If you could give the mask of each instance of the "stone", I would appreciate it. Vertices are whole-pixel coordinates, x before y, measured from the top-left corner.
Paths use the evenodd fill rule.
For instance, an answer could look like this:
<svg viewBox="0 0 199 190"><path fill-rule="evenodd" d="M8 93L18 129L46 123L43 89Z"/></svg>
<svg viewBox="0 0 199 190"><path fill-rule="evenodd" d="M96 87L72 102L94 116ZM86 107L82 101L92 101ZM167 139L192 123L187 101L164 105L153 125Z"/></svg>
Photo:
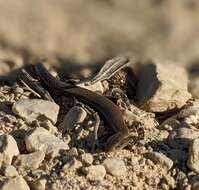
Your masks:
<svg viewBox="0 0 199 190"><path fill-rule="evenodd" d="M198 149L199 145L199 138L195 139L191 142L189 149L189 154L188 158L187 165L189 168L190 169L195 172L199 174L199 147Z"/></svg>
<svg viewBox="0 0 199 190"><path fill-rule="evenodd" d="M18 173L16 169L13 165L8 165L4 167L3 170L3 175L7 177L8 178L12 178L18 175Z"/></svg>
<svg viewBox="0 0 199 190"><path fill-rule="evenodd" d="M69 148L69 146L63 141L57 137L53 135L47 130L41 127L37 127L39 128L35 128L32 132L27 134L25 138L26 149L30 152L39 151L41 151L45 153L45 154L49 154L53 153L54 157L55 156L59 153L60 150L68 150Z"/></svg>
<svg viewBox="0 0 199 190"><path fill-rule="evenodd" d="M63 166L62 171L66 173L70 170L74 170L78 169L82 167L82 162L74 158L72 158L72 160L68 162Z"/></svg>
<svg viewBox="0 0 199 190"><path fill-rule="evenodd" d="M102 165L93 165L91 166L82 168L82 171L85 175L86 173L86 178L92 181L99 181L103 180L106 174L106 171L104 166Z"/></svg>
<svg viewBox="0 0 199 190"><path fill-rule="evenodd" d="M46 179L39 179L35 181L32 181L29 183L31 190L45 190L46 189L46 185L47 181Z"/></svg>
<svg viewBox="0 0 199 190"><path fill-rule="evenodd" d="M188 91L188 77L185 69L179 66L175 63L170 61L164 61L164 63L159 63L161 62L157 60L153 60L150 64L144 65L140 72L138 80L138 85L136 95L138 105L143 109L147 111L154 112L163 112L175 109L180 108L185 105L187 101L191 98L191 94Z"/></svg>
<svg viewBox="0 0 199 190"><path fill-rule="evenodd" d="M93 158L92 154L88 153L85 153L81 155L81 161L86 165L92 165L93 161Z"/></svg>
<svg viewBox="0 0 199 190"><path fill-rule="evenodd" d="M22 154L18 155L14 161L13 160L13 165L18 168L26 170L26 169L30 169L34 170L38 168L43 160L44 160L45 154L44 152L38 151L36 152L35 152L27 154Z"/></svg>
<svg viewBox="0 0 199 190"><path fill-rule="evenodd" d="M199 188L199 175L195 175L197 176L193 176L190 181L191 185L191 190L198 190Z"/></svg>
<svg viewBox="0 0 199 190"><path fill-rule="evenodd" d="M68 112L64 118L63 122L60 125L60 126L64 131L65 133L65 131L74 129L76 126L77 125L83 122L87 115L87 113L82 107L78 106L75 106L71 108Z"/></svg>
<svg viewBox="0 0 199 190"><path fill-rule="evenodd" d="M4 162L8 164L11 164L13 157L19 154L19 150L16 142L14 138L10 135L0 135L0 161L1 163Z"/></svg>
<svg viewBox="0 0 199 190"><path fill-rule="evenodd" d="M15 189L20 190L30 190L30 189L27 183L22 176L17 176L13 178L10 178L4 182L4 183L1 188L1 190L17 190Z"/></svg>
<svg viewBox="0 0 199 190"><path fill-rule="evenodd" d="M175 160L179 162L180 163L187 161L188 157L187 151L182 150L178 149L171 149L167 151L169 155L169 157L173 160Z"/></svg>
<svg viewBox="0 0 199 190"><path fill-rule="evenodd" d="M189 104L188 104L177 114L176 118L178 118L178 119L182 120L189 125L192 125L196 127L196 129L199 124L199 100L193 100L195 101L190 101Z"/></svg>
<svg viewBox="0 0 199 190"><path fill-rule="evenodd" d="M147 158L149 158L151 160L156 164L158 164L163 167L167 169L168 170L170 170L173 166L173 161L165 155L163 153L155 152L151 152L147 153Z"/></svg>
<svg viewBox="0 0 199 190"><path fill-rule="evenodd" d="M126 175L127 171L127 169L123 160L111 158L108 158L104 160L103 164L105 168L107 173L111 174L111 175L119 177L120 176Z"/></svg>
<svg viewBox="0 0 199 190"><path fill-rule="evenodd" d="M59 111L59 107L56 103L44 100L38 99L22 99L13 104L12 109L13 112L17 115L26 120L26 121L31 123L36 120L40 118L45 118L49 119L54 125L57 121L57 119Z"/></svg>
<svg viewBox="0 0 199 190"><path fill-rule="evenodd" d="M178 129L172 131L169 136L168 141L169 145L174 148L177 149L183 149L188 148L189 144L190 144L191 140L198 138L199 138L199 130L195 130L191 128L184 127L181 127L177 128Z"/></svg>
<svg viewBox="0 0 199 190"><path fill-rule="evenodd" d="M193 97L194 98L195 98L199 99L199 76L196 77L194 77L191 81L190 79L189 89Z"/></svg>

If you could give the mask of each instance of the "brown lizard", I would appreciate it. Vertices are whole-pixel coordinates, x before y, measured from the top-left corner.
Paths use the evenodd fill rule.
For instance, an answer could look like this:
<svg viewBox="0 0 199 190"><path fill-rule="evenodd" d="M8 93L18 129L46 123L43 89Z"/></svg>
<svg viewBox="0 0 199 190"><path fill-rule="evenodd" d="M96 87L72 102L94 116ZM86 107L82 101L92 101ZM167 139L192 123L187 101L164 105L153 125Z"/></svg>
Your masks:
<svg viewBox="0 0 199 190"><path fill-rule="evenodd" d="M112 129L115 133L115 134L108 138L105 149L108 151L110 151L114 149L119 145L120 145L122 141L128 137L129 133L128 127L124 123L122 114L118 107L110 100L107 98L103 96L91 91L74 85L68 84L59 80L52 76L44 66L42 63L40 63L34 66L36 73L40 79L48 88L53 90L55 92L64 95L71 95L82 101L82 102L86 104L97 111L101 114L107 123Z"/></svg>

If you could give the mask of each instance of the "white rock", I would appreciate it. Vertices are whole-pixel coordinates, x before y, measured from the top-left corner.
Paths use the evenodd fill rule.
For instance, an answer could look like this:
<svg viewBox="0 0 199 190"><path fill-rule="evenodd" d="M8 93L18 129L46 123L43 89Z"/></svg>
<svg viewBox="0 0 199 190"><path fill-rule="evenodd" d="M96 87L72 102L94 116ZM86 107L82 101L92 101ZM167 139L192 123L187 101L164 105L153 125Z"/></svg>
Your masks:
<svg viewBox="0 0 199 190"><path fill-rule="evenodd" d="M187 163L187 165L190 169L199 174L199 138L195 139L194 139L190 145L189 150L189 155Z"/></svg>
<svg viewBox="0 0 199 190"><path fill-rule="evenodd" d="M88 165L92 165L93 161L93 157L92 154L88 153L85 153L81 155L81 160L84 164Z"/></svg>
<svg viewBox="0 0 199 190"><path fill-rule="evenodd" d="M13 157L14 156L18 155L19 154L19 150L16 142L14 138L10 135L0 135L0 150L1 156L0 154L1 159L0 159L2 164L3 160L5 161L5 163L11 164ZM6 160L4 160L5 157Z"/></svg>
<svg viewBox="0 0 199 190"><path fill-rule="evenodd" d="M149 64L144 66L141 71L139 76L139 80L136 94L138 103L144 110L154 112L162 112L175 109L176 108L180 108L185 105L186 102L191 98L191 94L188 91L188 79L187 74L184 68L176 65L177 64L170 61L165 61L163 64L156 60Z"/></svg>
<svg viewBox="0 0 199 190"><path fill-rule="evenodd" d="M14 177L18 175L18 173L15 167L11 165L8 165L4 167L3 170L3 175L9 178L10 178Z"/></svg>
<svg viewBox="0 0 199 190"><path fill-rule="evenodd" d="M60 125L60 126L64 131L67 130L71 130L77 126L75 125L82 123L86 117L87 116L87 112L81 107L79 106L75 106L73 107L72 107L66 115L63 121Z"/></svg>
<svg viewBox="0 0 199 190"><path fill-rule="evenodd" d="M54 125L57 121L57 119L59 111L59 107L56 103L39 99L30 99L32 100L27 99L23 99L13 104L12 109L13 112L24 119L28 122L33 122L33 121L38 119L38 117L45 117L53 122Z"/></svg>
<svg viewBox="0 0 199 190"><path fill-rule="evenodd" d="M103 163L104 166L107 172L108 173L114 176L121 176L126 175L127 171L124 161L122 160L111 158L107 158Z"/></svg>
<svg viewBox="0 0 199 190"><path fill-rule="evenodd" d="M147 154L148 158L154 162L156 164L158 164L165 168L167 168L169 171L173 166L173 161L165 155L163 153L155 152L151 152Z"/></svg>
<svg viewBox="0 0 199 190"><path fill-rule="evenodd" d="M13 161L13 165L14 165L19 168L24 169L33 169L33 170L38 168L43 160L44 160L45 155L44 152L38 151L37 152L26 154L22 154L18 155L16 159Z"/></svg>
<svg viewBox="0 0 199 190"><path fill-rule="evenodd" d="M88 167L82 168L82 172L86 174L87 179L91 180L92 181L99 181L103 180L104 176L105 178L106 172L105 167L102 165L93 165Z"/></svg>
<svg viewBox="0 0 199 190"><path fill-rule="evenodd" d="M30 189L27 183L22 176L16 176L18 177L8 179L8 180L4 182L3 187L2 185L1 190L30 190Z"/></svg>
<svg viewBox="0 0 199 190"><path fill-rule="evenodd" d="M39 151L41 151L47 154L52 153L55 155L61 150L68 150L69 148L69 146L64 142L57 137L53 135L47 130L41 127L37 127L39 128L34 129L31 134L27 134L25 138L26 149L30 152Z"/></svg>

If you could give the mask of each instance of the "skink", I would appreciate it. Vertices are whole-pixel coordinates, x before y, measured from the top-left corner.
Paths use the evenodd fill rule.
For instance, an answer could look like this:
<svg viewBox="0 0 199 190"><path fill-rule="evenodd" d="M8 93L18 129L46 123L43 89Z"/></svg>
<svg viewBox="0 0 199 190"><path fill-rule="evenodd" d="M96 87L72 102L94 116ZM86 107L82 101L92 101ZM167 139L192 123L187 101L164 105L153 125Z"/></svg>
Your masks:
<svg viewBox="0 0 199 190"><path fill-rule="evenodd" d="M108 138L107 143L105 148L108 152L114 149L127 137L128 137L129 131L123 120L122 114L118 107L110 100L107 98L103 96L89 90L76 86L67 84L67 83L60 81L51 75L41 62L40 64L35 65L35 70L41 81L50 89L54 91L63 95L72 95L86 104L92 108L99 112L100 116L101 114L105 120L115 133L115 134Z"/></svg>

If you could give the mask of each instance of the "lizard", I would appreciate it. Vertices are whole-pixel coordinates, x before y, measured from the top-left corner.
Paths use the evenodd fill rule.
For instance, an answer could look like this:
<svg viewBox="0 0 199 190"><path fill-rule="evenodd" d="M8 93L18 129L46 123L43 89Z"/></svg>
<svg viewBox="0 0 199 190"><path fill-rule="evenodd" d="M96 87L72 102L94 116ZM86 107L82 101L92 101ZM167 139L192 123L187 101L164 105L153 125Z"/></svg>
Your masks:
<svg viewBox="0 0 199 190"><path fill-rule="evenodd" d="M110 137L108 139L105 148L106 151L112 151L118 146L127 138L129 134L129 130L125 123L123 119L122 113L119 109L112 101L105 97L92 91L86 89L78 86L76 86L73 84L69 84L65 82L59 80L50 74L49 72L41 62L33 66L36 73L40 80L50 89L56 93L57 93L61 95L71 95L78 99L92 108L99 112L100 115L104 118L107 123L112 129L115 133Z"/></svg>

